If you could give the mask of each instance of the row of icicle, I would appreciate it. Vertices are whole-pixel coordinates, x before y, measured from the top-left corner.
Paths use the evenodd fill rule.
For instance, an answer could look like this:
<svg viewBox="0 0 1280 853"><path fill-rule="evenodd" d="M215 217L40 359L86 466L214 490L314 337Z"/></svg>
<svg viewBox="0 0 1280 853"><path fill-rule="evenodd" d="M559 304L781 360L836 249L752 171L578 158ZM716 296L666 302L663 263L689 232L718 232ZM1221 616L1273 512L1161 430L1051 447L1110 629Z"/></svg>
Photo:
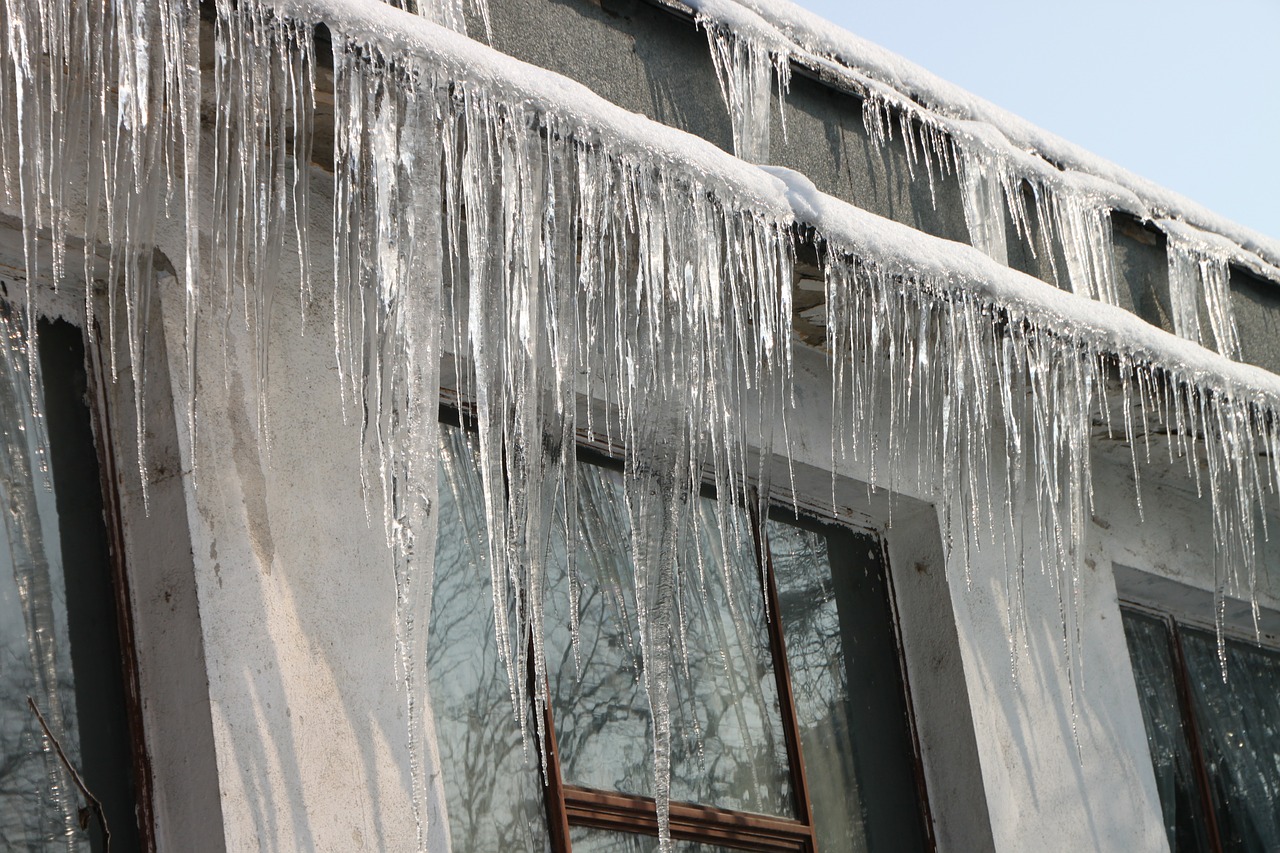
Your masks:
<svg viewBox="0 0 1280 853"><path fill-rule="evenodd" d="M1009 265L1007 220L1031 253L1045 256L1054 282L1064 279L1073 292L1112 305L1120 304L1111 222L1113 202L1097 180L1072 181L1076 174L1062 171L1028 154L1015 155L997 131L968 122L948 120L883 87L868 86L863 94L863 123L872 143L883 149L896 137L901 143L912 178L922 165L934 203L938 178L953 173L958 176L964 217L972 245L1002 264ZM711 55L730 117L735 155L754 163L769 162L771 89L776 85L780 103L788 91L792 51L774 42L767 46L717 20L715 16L699 10L697 20L707 34ZM1232 359L1239 359L1238 333L1226 283L1232 257L1248 253L1237 246L1225 252L1221 241L1195 240L1193 226L1162 220L1155 223L1168 237L1171 320L1176 334L1199 343L1207 341L1200 331L1201 305L1208 312L1218 352ZM794 45L797 56L805 52Z"/></svg>
<svg viewBox="0 0 1280 853"><path fill-rule="evenodd" d="M303 305L315 290L308 248L332 239L335 350L347 412L358 425L365 485L396 557L397 660L410 722L409 752L421 846L443 829L429 823L431 735L422 724L432 564L442 362L456 365L455 386L476 417L498 642L517 709L545 694L543 601L548 543L558 516L573 531L575 441L587 432L623 449L644 676L653 714L656 796L664 847L667 832L674 574L700 485L709 478L724 501L768 503L774 446L784 458L792 397L791 282L798 228L792 216L755 209L722 183L566 115L506 97L493 81L469 76L466 64L408 52L334 28L334 215L331 235L312 235L308 176L318 63L311 33L320 20L250 0L217 3L214 92L201 91L196 0L108 4L8 0L0 74L5 186L21 216L28 283L67 275L65 245L84 237L84 278L108 282L107 341L122 343L139 389L157 221L167 215L183 222L187 382L194 396L206 316L246 323L253 333L263 442L268 434L267 341L277 260L290 247L297 253ZM1058 592L1064 653L1077 687L1080 571L1092 502L1089 441L1098 423L1113 427L1133 447L1136 474L1154 432L1168 431L1167 449L1210 495L1220 562L1219 589L1255 589L1260 511L1280 480L1277 401L1236 389L1214 389L1150 353L1110 351L1087 333L984 298L958 284L853 253L812 223L825 274L832 389L833 477L853 458L872 464L874 481L937 496L949 521L947 536L966 572L971 548L1002 548L1011 556L1008 580L1013 658L1027 641L1022 588L1029 561L1017 533L1022 506L1034 506L1043 569ZM1105 300L1114 292L1107 209L1044 192L1032 194L1064 251L1073 287ZM1031 220L1013 175L907 123L902 126L927 167L959 168L975 234L1006 202L1023 229ZM768 120L755 88L770 76L735 64L775 61L734 43L715 61L725 95L749 121ZM213 186L199 187L200 103L212 95ZM739 541L735 512L719 516L721 542ZM866 121L888 134L889 110L871 101ZM743 126L734 137L764 158L758 132ZM26 288L30 318L39 314L38 287ZM983 249L997 253L1004 214Z"/></svg>

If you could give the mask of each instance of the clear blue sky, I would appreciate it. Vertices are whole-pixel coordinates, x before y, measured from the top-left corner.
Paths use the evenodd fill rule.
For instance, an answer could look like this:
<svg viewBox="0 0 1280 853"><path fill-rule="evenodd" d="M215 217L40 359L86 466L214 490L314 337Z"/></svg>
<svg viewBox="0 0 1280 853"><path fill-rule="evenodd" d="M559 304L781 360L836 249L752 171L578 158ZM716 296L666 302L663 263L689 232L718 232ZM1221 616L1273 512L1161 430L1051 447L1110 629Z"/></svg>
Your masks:
<svg viewBox="0 0 1280 853"><path fill-rule="evenodd" d="M904 0L873 2L854 0L796 0L800 5L1065 138L1273 238L1280 239L1280 0L1110 0L1071 0L1062 4L1033 0Z"/></svg>

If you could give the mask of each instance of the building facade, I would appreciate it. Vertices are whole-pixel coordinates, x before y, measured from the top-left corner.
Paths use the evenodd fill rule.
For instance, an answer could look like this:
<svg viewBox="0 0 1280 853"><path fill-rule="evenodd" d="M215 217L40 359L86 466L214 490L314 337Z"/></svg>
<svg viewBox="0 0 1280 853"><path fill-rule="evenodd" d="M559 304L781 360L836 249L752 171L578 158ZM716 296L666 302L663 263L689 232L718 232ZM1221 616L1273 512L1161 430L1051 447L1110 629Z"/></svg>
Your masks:
<svg viewBox="0 0 1280 853"><path fill-rule="evenodd" d="M1277 551L1265 533L1275 523L1280 397L1280 245L1132 176L782 2L516 0L404 10L370 0L168 1L158 4L5 4L3 273L7 340L0 404L13 588L1 585L7 655L0 824L14 849L103 849L105 823L118 849L755 850L1272 849L1276 834Z"/></svg>

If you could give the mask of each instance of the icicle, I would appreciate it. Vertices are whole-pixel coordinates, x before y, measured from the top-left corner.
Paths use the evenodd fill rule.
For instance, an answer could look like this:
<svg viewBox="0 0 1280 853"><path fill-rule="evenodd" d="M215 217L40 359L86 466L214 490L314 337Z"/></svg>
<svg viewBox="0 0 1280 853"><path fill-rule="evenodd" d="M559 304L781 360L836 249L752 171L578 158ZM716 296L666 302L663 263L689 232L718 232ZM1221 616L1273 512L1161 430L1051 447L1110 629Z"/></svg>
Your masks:
<svg viewBox="0 0 1280 853"><path fill-rule="evenodd" d="M492 32L488 0L388 0L391 4L422 16L433 22L457 32L467 34L466 12L468 5L481 20L486 40L492 41Z"/></svg>
<svg viewBox="0 0 1280 853"><path fill-rule="evenodd" d="M932 196L934 192L934 162L945 174L953 159L960 178L964 214L972 245L1004 265L1009 261L1004 219L1006 210L1017 234L1027 240L1034 255L1038 247L1048 257L1055 280L1059 277L1055 243L1065 260L1068 285L1075 293L1110 304L1119 303L1110 223L1111 201L1092 179L1073 173L1060 172L1032 155L1012 152L1006 139L991 127L972 122L944 119L874 88L864 97L863 122L873 143L882 148L893 139L893 116L897 115L903 147L913 178L915 162L924 160ZM1034 199L1035 222L1039 224L1039 241L1032 240L1031 213L1022 192L1028 186Z"/></svg>
<svg viewBox="0 0 1280 853"><path fill-rule="evenodd" d="M435 530L440 360L450 350L462 403L475 411L497 638L516 716L532 743L545 744L542 715L525 713L546 695L544 602L550 542L564 538L573 575L579 409L625 453L624 497L631 526L638 628L654 734L654 787L662 846L669 849L670 681L684 644L678 590L697 589L706 566L683 564L704 478L728 504L768 506L776 426L785 439L792 400L791 293L795 217L710 172L672 159L571 109L517 94L519 86L456 57L420 54L334 22L334 344L346 414L355 421L366 500L395 554L396 658L409 726L407 741L420 846L435 846L445 830L424 674ZM960 276L922 273L908 261L824 232L832 223L813 219L826 276L827 345L832 355L832 483L849 458L865 461L873 484L917 488L940 496L953 557L967 574L973 550L995 546L1017 552L1009 562L1010 650L1028 638L1022 541L996 542L996 530L1033 505L1046 581L1055 589L1071 696L1080 684L1081 570L1093 500L1089 439L1094 411L1108 411L1107 355L1118 355L1126 407L1131 371L1144 423L1164 427L1212 502L1221 594L1254 594L1258 516L1280 474L1277 399L1234 386L1209 388L1196 374L1051 315L990 296ZM105 239L111 343L124 339L143 418L141 391L155 227L167 201L182 200L189 392L201 357L192 347L198 302L251 329L261 441L268 439L267 328L278 257L296 243L303 305L311 292L306 193L316 25L254 0L220 0L216 16L212 211L194 211L197 122L195 0L147 4L23 4L8 0L0 77L13 149L0 164L23 221L30 321L37 317L40 246L53 243L53 277L63 274L62 242L83 213L88 278L93 246ZM959 169L972 239L992 257L1005 256L1004 215L1030 241L1029 188L1043 249L1060 247L1074 291L1116 302L1108 201L1070 177L1028 173L977 144L952 144L942 124L873 92L864 102L864 123L879 145L900 134L912 172ZM704 19L739 154L766 159L770 68L785 91L786 51L767 52ZM738 514L721 509L714 520L721 553L743 538ZM200 214L211 228L210 285L198 293ZM85 211L69 211L65 189L75 168L83 168L90 201ZM1225 294L1210 314L1221 347L1229 334ZM88 157L70 155L73 123L82 122ZM35 378L9 365L34 401ZM1257 456L1264 447L1273 461L1264 478ZM919 460L906 464L904 448L919 445Z"/></svg>
<svg viewBox="0 0 1280 853"><path fill-rule="evenodd" d="M1202 302L1206 309L1217 351L1228 358L1240 360L1239 334L1231 301L1229 261L1236 247L1222 245L1223 241L1179 222L1164 220L1158 224L1168 237L1168 278L1175 334L1198 343L1204 343L1200 320Z"/></svg>
<svg viewBox="0 0 1280 853"><path fill-rule="evenodd" d="M733 140L733 149L736 156L753 163L769 163L771 130L770 126L771 82L776 79L780 115L785 123L785 114L782 108L790 81L790 56L785 50L768 47L726 25L699 13L698 24L705 30L722 97L729 111Z"/></svg>
<svg viewBox="0 0 1280 853"><path fill-rule="evenodd" d="M345 352L348 376L359 379L365 483L379 483L385 532L395 557L397 665L405 697L414 808L420 849L447 849L447 825L433 729L422 666L426 659L436 533L437 472L440 443L438 417L442 292L441 177L437 106L432 92L420 92L407 74L391 69L383 76L371 69L371 54L355 50L335 53L335 89L364 98L358 107L336 111L342 131L335 155L348 168L335 170L339 197L349 200L349 214L335 221L335 244L347 247L353 262L335 268L335 303L349 306L334 316L352 322L359 316L362 328L339 330L340 342L363 336L358 350Z"/></svg>
<svg viewBox="0 0 1280 853"><path fill-rule="evenodd" d="M697 180L666 174L643 151L610 148L577 124L505 99L482 84L443 76L440 68L335 32L336 236L335 337L350 402L362 418L366 483L379 483L384 507L400 505L404 465L430 449L397 414L396 375L426 369L420 359L437 356L399 344L395 321L413 281L393 261L423 240L395 226L412 178L399 163L406 148L439 151L434 178L412 177L445 188L435 211L445 252L442 301L455 306L452 339L463 357L459 390L475 407L498 644L519 722L546 691L544 606L546 562L556 518L572 518L579 388L603 389L627 456L626 499L632 526L640 635L655 736L655 790L665 822L672 720L667 697L677 634L674 601L676 556L682 552L705 469L727 500L747 494L746 429L739 415L749 394L760 399L764 460L770 459L772 420L779 417L790 368L790 236L786 224L723 208ZM410 624L401 617L402 676L414 701L427 701L411 681L423 624ZM416 520L388 516L391 544L401 554ZM396 576L401 597L428 569L419 548L417 563ZM731 513L724 513L720 541L741 541ZM431 104L436 119L411 118L408 103ZM533 715L536 743L544 743L541 715ZM567 557L572 562L576 536L569 535Z"/></svg>
<svg viewBox="0 0 1280 853"><path fill-rule="evenodd" d="M1001 175L992 159L966 154L958 158L963 207L972 245L1003 265L1008 265L1008 249L1005 231L1004 196L1001 187Z"/></svg>
<svg viewBox="0 0 1280 853"><path fill-rule="evenodd" d="M1065 258L1069 283L1073 292L1112 305L1118 304L1118 293L1115 277L1110 210L1106 204L1088 194L1057 187L1052 189L1043 203L1048 215L1041 218L1052 223Z"/></svg>
<svg viewBox="0 0 1280 853"><path fill-rule="evenodd" d="M269 450L270 429L267 419L269 321L278 281L281 256L292 239L300 270L299 295L304 306L311 290L305 235L308 210L307 174L313 106L314 57L311 28L282 16L260 3L219 0L215 28L215 102L212 267L206 300L224 317L224 341L232 323L242 323L250 330L256 379L257 425L263 455Z"/></svg>
<svg viewBox="0 0 1280 853"><path fill-rule="evenodd" d="M881 87L873 86L864 94L862 112L863 124L873 144L882 149L895 138L893 125L898 124L898 134L905 156L910 177L916 178L919 165L924 165L930 191L931 203L936 207L936 180L941 176L949 174L958 167L958 156L951 129L933 115L917 108L895 93L889 93Z"/></svg>
<svg viewBox="0 0 1280 853"><path fill-rule="evenodd" d="M431 715L413 667L426 629L411 586L431 568L419 544L431 522L424 474L436 451L403 416L405 375L420 375L434 349L407 345L408 273L397 259L420 241L443 245L441 305L448 304L461 398L475 413L498 638L518 721L545 691L543 600L548 545L557 517L571 517L580 393L598 397L604 413L591 425L626 450L625 498L631 525L640 641L654 733L654 789L664 846L668 845L669 683L682 637L676 590L704 575L683 576L677 557L690 534L693 498L707 475L725 497L747 496L751 477L767 480L764 462L750 471L746 449L759 440L759 459L772 459L772 420L785 419L790 395L790 219L742 203L698 173L518 96L465 68L335 31L335 260L335 342L351 409L360 416L366 483L380 492L389 539L396 551L401 675L422 727ZM831 241L821 247L827 282L827 333L833 359L833 471L858 458L893 488L906 484L899 431L920 430L919 488L945 497L948 538L961 565L1019 516L1022 502L1034 506L1044 577L1056 592L1071 696L1079 693L1082 567L1092 503L1091 418L1108 407L1107 359L1116 342L981 295L974 289ZM1203 434L1216 536L1232 550L1230 578L1251 585L1252 509L1262 500L1256 433L1273 422L1274 401L1247 401L1231 390L1212 393L1143 352L1120 352L1120 365L1134 372L1144 416L1169 429L1185 454ZM1075 289L1115 300L1107 201L1061 177L1030 185L1042 231L1061 241ZM914 165L971 170L986 197L972 215L994 217L1000 192L1018 233L1029 233L1023 176L1003 160L989 165L909 123L899 123ZM1011 652L1028 639L1023 547L1015 531L1009 579ZM411 176L443 189L438 204L409 205ZM872 132L892 137L883 106L870 98L864 115ZM436 231L403 220L405 206L444 215ZM414 172L403 163L405 151L435 151L440 164ZM414 730L413 762L428 752L429 737ZM758 403L759 424L740 423L745 403ZM732 542L736 522L722 513L721 543ZM399 513L417 497L424 512Z"/></svg>
<svg viewBox="0 0 1280 853"><path fill-rule="evenodd" d="M197 0L166 0L162 3L0 2L5 31L0 68L0 92L4 93L6 145L4 166L7 188L21 213L26 274L26 324L33 353L37 349L34 320L39 315L38 285L49 280L56 289L67 277L66 250L72 235L82 237L86 327L91 335L97 332L93 282L105 277L108 295L107 334L113 375L119 370L119 346L126 350L135 392L136 438L144 500L147 494L143 380L144 343L154 268L154 238L157 219L174 209L177 194L186 222L185 278L190 319L194 314L198 252L196 176L199 96L198 45L199 14ZM34 405L39 361L35 358L30 373ZM105 274L98 272L97 246L105 246ZM51 261L46 269L40 261L46 251Z"/></svg>

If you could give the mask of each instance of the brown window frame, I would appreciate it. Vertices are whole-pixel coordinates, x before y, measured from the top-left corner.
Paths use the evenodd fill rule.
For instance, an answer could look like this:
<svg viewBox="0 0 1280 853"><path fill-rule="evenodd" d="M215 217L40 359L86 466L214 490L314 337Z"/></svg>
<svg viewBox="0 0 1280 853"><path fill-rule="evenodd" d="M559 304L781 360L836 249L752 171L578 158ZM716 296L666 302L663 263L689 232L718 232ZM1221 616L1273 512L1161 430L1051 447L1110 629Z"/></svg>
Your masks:
<svg viewBox="0 0 1280 853"><path fill-rule="evenodd" d="M766 618L771 662L776 682L795 816L791 818L725 809L672 799L669 804L669 825L672 839L764 853L819 853L793 694L773 559L759 514L756 489L750 486L746 495L753 543L767 598ZM542 714L546 741L538 746L544 758L543 794L551 853L571 853L570 830L579 827L654 837L659 836L656 803L651 797L573 785L564 781L550 694L543 696ZM870 534L876 538L883 552L886 587L911 753L902 760L912 760L917 794L917 814L927 850L936 851L937 847L928 800L920 744L913 710L888 558L881 531L859 528L788 505L769 506L794 523L808 519L823 525ZM575 448L578 461L621 470L622 450L603 438L580 433ZM454 394L447 394L440 404L440 423L475 430L474 411ZM530 696L536 694L532 649L530 645L528 678ZM703 495L716 499L712 485L703 483Z"/></svg>
<svg viewBox="0 0 1280 853"><path fill-rule="evenodd" d="M775 853L816 853L817 847L786 653L774 569L757 512L749 513L756 554L763 556L770 658L775 678L796 817L791 819L730 810L675 800L671 800L669 826L674 839L720 845L737 849ZM652 798L573 785L564 782L559 759L554 717L548 696L543 709L547 735L547 765L544 791L553 851L570 851L569 834L571 827L584 827L652 836L658 836L656 805ZM596 459L594 453L588 454L592 461L608 464L611 458Z"/></svg>
<svg viewBox="0 0 1280 853"><path fill-rule="evenodd" d="M66 655L76 681L69 700L76 703L81 754L75 763L63 755L56 739L67 733L53 731L54 749L82 786L70 792L80 807L81 841L86 849L103 850L122 845L150 853L157 849L154 783L145 738L142 692L132 590L126 559L126 543L117 454L107 390L111 386L101 329L90 335L82 322L40 316L35 327L42 343L32 370L40 385L46 434L44 450L57 513L57 527L48 533L61 547L68 642L58 645L58 655ZM94 711L88 714L80 703L92 696ZM33 713L39 715L38 704L28 697ZM2 310L15 310L6 300Z"/></svg>
<svg viewBox="0 0 1280 853"><path fill-rule="evenodd" d="M1178 616L1171 612L1148 603L1123 599L1119 601L1122 616L1129 613L1161 623L1164 627L1173 666L1172 675L1178 697L1178 708L1185 736L1193 764L1197 798L1205 824L1205 830L1210 853L1222 853L1226 849L1219 824L1200 729L1200 723L1193 698L1191 676L1183 648L1182 627L1188 627L1204 631L1216 631L1216 627ZM1280 654L1280 645L1258 642L1257 638L1226 625L1223 629L1225 638L1244 641L1273 653Z"/></svg>

